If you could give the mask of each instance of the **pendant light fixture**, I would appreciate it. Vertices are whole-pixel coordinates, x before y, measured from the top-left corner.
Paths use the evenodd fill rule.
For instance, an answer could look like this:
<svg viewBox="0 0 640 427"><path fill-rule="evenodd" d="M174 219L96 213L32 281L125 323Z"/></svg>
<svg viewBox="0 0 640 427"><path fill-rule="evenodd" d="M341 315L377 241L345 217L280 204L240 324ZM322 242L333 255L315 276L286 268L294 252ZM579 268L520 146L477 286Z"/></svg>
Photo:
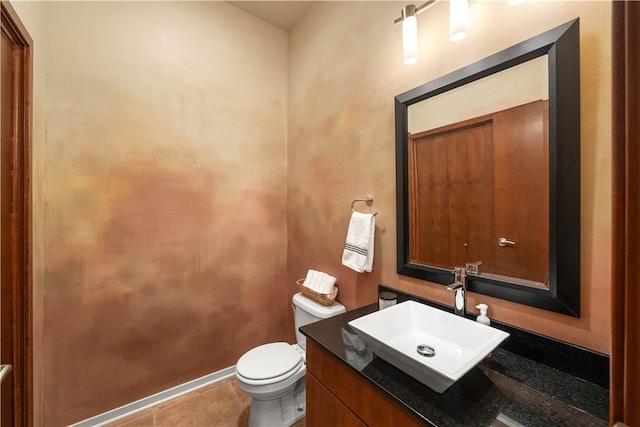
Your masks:
<svg viewBox="0 0 640 427"><path fill-rule="evenodd" d="M395 19L394 23L402 23L403 43L403 55L405 64L415 64L418 59L418 40L417 15L419 14L429 6L441 0L430 0L418 6L411 4L404 6L401 10L401 16ZM475 0L449 0L450 40L454 42L462 40L466 37L467 33L468 19L468 8ZM506 0L511 7L525 2L527 0Z"/></svg>
<svg viewBox="0 0 640 427"><path fill-rule="evenodd" d="M467 33L468 11L468 0L450 0L450 41L459 41L465 38Z"/></svg>
<svg viewBox="0 0 640 427"><path fill-rule="evenodd" d="M401 16L395 19L394 23L402 23L403 41L403 49L404 63L408 65L417 63L418 44L417 15L428 6L434 3L437 0L429 0L417 7L412 4L405 6L401 9Z"/></svg>
<svg viewBox="0 0 640 427"><path fill-rule="evenodd" d="M408 65L413 64L417 62L418 42L416 6L411 4L403 7L401 13L403 40L403 49L404 63Z"/></svg>

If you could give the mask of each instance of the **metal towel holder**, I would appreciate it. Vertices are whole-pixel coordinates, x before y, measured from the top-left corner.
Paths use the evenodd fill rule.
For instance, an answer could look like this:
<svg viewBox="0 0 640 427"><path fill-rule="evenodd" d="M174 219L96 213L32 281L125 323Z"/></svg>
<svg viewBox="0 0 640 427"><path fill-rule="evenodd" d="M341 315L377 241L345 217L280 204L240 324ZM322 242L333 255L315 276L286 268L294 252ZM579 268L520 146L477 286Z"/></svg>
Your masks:
<svg viewBox="0 0 640 427"><path fill-rule="evenodd" d="M367 196L363 199L354 199L351 204L351 212L355 212L354 204L357 202L365 202L367 206L369 206L370 209L374 202L374 200L373 196L369 195L370 196ZM372 214L374 215L372 216L376 216L378 212L376 212Z"/></svg>

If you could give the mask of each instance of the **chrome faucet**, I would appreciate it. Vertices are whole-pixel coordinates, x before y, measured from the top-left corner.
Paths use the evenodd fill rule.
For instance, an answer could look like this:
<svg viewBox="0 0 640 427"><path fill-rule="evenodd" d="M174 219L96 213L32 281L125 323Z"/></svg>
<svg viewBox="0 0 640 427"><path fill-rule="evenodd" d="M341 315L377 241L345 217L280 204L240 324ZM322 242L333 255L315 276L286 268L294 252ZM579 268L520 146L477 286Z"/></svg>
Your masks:
<svg viewBox="0 0 640 427"><path fill-rule="evenodd" d="M455 267L454 274L455 282L447 286L447 290L454 292L454 312L456 315L465 316L466 306L466 273L465 268L461 267Z"/></svg>

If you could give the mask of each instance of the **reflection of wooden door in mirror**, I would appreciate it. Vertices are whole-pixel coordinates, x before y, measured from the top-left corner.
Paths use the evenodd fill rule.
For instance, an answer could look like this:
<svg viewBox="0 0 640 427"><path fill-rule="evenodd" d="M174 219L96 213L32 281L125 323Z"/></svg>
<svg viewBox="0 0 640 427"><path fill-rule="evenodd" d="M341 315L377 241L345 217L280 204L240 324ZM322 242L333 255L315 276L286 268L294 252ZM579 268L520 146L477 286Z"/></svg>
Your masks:
<svg viewBox="0 0 640 427"><path fill-rule="evenodd" d="M549 159L548 136L548 103L544 101L537 101L502 111L494 114L494 194L495 205L494 224L495 229L492 265L483 265L482 271L529 280L547 286L549 282ZM501 237L514 241L515 245L499 246L497 240Z"/></svg>
<svg viewBox="0 0 640 427"><path fill-rule="evenodd" d="M549 208L548 189L548 126L547 101L537 101L495 113L415 134L409 136L409 215L410 219L409 254L411 262L449 269L470 262L482 261L481 271L495 275L519 278L534 282L548 283ZM514 241L516 245L498 246L499 237Z"/></svg>
<svg viewBox="0 0 640 427"><path fill-rule="evenodd" d="M411 222L410 251L411 262L427 264L449 269L485 255L491 248L492 179L492 122L484 118L467 121L410 136L410 190L409 205Z"/></svg>

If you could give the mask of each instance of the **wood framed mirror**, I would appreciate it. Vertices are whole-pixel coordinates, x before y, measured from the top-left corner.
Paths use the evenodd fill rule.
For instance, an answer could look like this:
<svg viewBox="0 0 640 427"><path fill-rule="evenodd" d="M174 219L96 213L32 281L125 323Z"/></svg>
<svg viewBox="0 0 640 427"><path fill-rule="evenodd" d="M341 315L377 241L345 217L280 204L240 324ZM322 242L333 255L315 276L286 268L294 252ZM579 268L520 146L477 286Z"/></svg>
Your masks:
<svg viewBox="0 0 640 427"><path fill-rule="evenodd" d="M467 290L576 317L580 317L580 86L579 23L576 19L395 97L397 221L397 270L399 274L445 285L453 282L453 267L481 261L477 274L467 274Z"/></svg>

